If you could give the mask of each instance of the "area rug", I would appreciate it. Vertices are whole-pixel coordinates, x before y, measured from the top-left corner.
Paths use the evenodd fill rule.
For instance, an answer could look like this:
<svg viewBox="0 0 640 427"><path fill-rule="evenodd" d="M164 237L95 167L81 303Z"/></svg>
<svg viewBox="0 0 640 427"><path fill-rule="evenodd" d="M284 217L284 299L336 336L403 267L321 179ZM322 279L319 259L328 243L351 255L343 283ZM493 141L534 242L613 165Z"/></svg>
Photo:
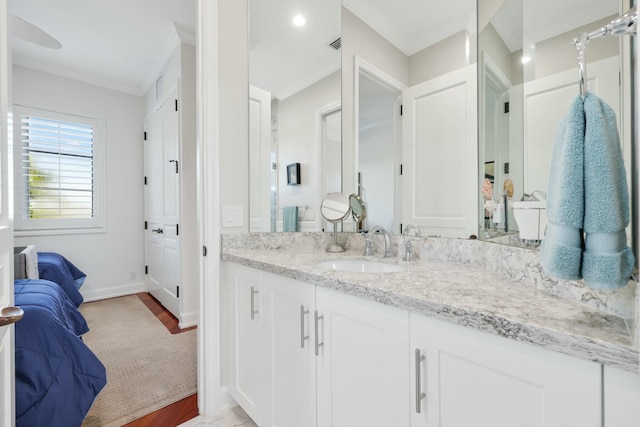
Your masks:
<svg viewBox="0 0 640 427"><path fill-rule="evenodd" d="M197 380L196 329L173 335L167 329L135 295L82 304L81 310L91 330L82 338L105 365L107 372L107 385L98 396L84 422L83 427L112 427L120 426L180 400L196 392Z"/></svg>

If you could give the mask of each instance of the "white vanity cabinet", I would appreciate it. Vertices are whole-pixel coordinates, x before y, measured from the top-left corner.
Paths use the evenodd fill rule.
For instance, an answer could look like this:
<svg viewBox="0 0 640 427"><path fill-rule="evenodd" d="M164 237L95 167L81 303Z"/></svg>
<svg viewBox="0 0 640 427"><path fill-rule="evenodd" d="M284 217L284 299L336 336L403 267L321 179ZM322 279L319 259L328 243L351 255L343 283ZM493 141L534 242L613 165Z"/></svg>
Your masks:
<svg viewBox="0 0 640 427"><path fill-rule="evenodd" d="M224 262L221 265L221 275L228 297L228 324L230 332L229 337L229 378L228 391L233 398L258 425L262 425L263 408L263 324L261 271L236 264Z"/></svg>
<svg viewBox="0 0 640 427"><path fill-rule="evenodd" d="M512 427L564 427L569 426L602 427L602 398L601 365L447 323L411 313L411 339L412 357L411 372L414 383L412 397L412 427L436 426L445 427Z"/></svg>
<svg viewBox="0 0 640 427"><path fill-rule="evenodd" d="M535 427L634 427L640 425L640 383L637 375L534 346L445 322L300 281L228 262L222 262L222 275L228 303L229 345L229 393L260 427Z"/></svg>
<svg viewBox="0 0 640 427"><path fill-rule="evenodd" d="M408 312L322 288L316 287L316 309L318 313L318 357L316 361L317 377L317 427L370 427L409 426L410 407L409 400L410 378L407 364L409 344Z"/></svg>
<svg viewBox="0 0 640 427"><path fill-rule="evenodd" d="M264 423L258 425L272 427L283 427L314 426L316 422L316 393L314 313L315 307L315 286L306 283L264 272L262 279L264 314L263 344L264 348L264 390L265 396Z"/></svg>

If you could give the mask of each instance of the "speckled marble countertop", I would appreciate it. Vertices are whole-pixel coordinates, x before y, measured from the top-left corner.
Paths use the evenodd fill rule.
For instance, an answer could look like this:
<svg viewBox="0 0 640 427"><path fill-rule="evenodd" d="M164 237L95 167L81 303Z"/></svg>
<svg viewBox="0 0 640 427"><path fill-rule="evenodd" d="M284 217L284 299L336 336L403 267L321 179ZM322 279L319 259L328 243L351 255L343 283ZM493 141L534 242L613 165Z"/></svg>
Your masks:
<svg viewBox="0 0 640 427"><path fill-rule="evenodd" d="M378 256L362 258L360 251L351 251L341 254L330 254L318 249L307 250L298 248L270 249L239 249L223 247L222 259L302 281L412 312L490 333L518 341L532 344L572 356L632 371L638 370L638 348L633 344L626 320L574 301L562 298L477 267L452 262L421 260L406 262L394 259L390 262L402 265L403 271L395 273L353 273L329 270L316 265L323 261L341 259L364 259L388 262Z"/></svg>

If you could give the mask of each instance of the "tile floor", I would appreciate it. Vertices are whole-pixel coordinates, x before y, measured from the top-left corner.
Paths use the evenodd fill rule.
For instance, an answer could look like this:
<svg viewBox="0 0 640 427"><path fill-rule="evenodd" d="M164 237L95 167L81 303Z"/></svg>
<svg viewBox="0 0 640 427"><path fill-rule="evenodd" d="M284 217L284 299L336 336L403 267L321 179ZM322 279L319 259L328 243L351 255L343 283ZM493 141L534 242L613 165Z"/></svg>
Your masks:
<svg viewBox="0 0 640 427"><path fill-rule="evenodd" d="M208 420L202 419L199 417L181 425L180 427L258 427L240 407L237 406L228 410L219 417L215 419Z"/></svg>

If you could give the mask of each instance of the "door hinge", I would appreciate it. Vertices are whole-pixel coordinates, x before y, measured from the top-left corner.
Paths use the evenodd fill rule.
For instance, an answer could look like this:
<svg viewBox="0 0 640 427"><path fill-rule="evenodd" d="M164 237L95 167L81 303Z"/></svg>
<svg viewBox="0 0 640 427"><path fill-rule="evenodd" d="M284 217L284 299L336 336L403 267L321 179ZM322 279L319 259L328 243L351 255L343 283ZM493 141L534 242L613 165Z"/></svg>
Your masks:
<svg viewBox="0 0 640 427"><path fill-rule="evenodd" d="M508 101L504 103L504 112L505 114L509 113L509 103Z"/></svg>
<svg viewBox="0 0 640 427"><path fill-rule="evenodd" d="M400 164L400 175L403 175L403 164Z"/></svg>
<svg viewBox="0 0 640 427"><path fill-rule="evenodd" d="M180 287L178 286L176 286L176 297L179 298L180 296Z"/></svg>
<svg viewBox="0 0 640 427"><path fill-rule="evenodd" d="M148 275L149 273L149 268L146 264L145 266L145 274Z"/></svg>
<svg viewBox="0 0 640 427"><path fill-rule="evenodd" d="M147 139L147 133L145 130L143 134L144 141L148 140Z"/></svg>
<svg viewBox="0 0 640 427"><path fill-rule="evenodd" d="M175 173L177 174L179 171L179 164L178 160L169 160L170 163L175 163Z"/></svg>
<svg viewBox="0 0 640 427"><path fill-rule="evenodd" d="M208 256L207 255L207 248L208 247L204 246L201 248L203 249L202 252L204 257Z"/></svg>
<svg viewBox="0 0 640 427"><path fill-rule="evenodd" d="M146 175L144 178L144 185L148 185L148 179Z"/></svg>
<svg viewBox="0 0 640 427"><path fill-rule="evenodd" d="M179 224L176 224L176 235L179 235Z"/></svg>
<svg viewBox="0 0 640 427"><path fill-rule="evenodd" d="M175 110L177 113L178 109L178 101L179 100L175 99Z"/></svg>
<svg viewBox="0 0 640 427"><path fill-rule="evenodd" d="M148 223L146 220L144 223L144 229L147 230L148 228Z"/></svg>

